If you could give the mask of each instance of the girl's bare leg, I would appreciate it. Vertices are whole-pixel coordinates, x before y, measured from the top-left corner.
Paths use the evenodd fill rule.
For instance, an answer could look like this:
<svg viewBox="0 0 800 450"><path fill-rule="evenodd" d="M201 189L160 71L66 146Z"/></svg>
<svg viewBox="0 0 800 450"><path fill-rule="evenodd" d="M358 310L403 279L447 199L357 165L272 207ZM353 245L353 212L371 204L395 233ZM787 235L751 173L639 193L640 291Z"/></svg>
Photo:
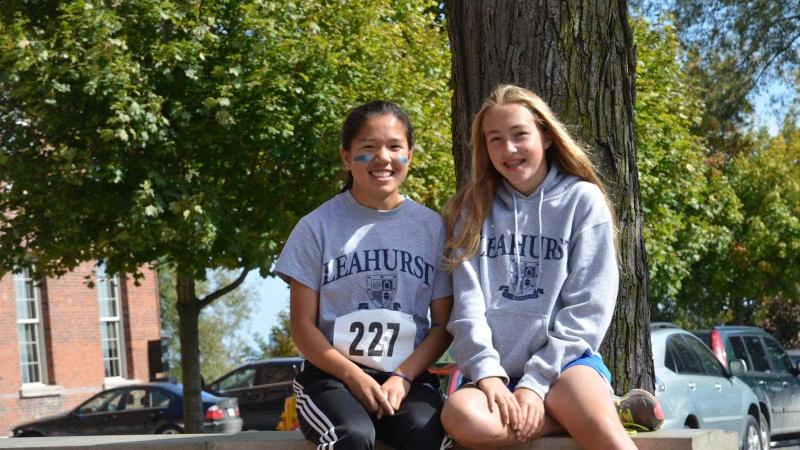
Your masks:
<svg viewBox="0 0 800 450"><path fill-rule="evenodd" d="M579 365L566 369L552 386L545 400L545 411L565 428L582 449L589 450L598 449L636 449L635 445L621 424L606 381L593 369L587 366Z"/></svg>
<svg viewBox="0 0 800 450"><path fill-rule="evenodd" d="M450 437L462 445L471 448L495 448L519 444L513 429L502 423L498 408L491 412L489 410L486 396L480 389L473 387L465 387L451 394L446 402L441 415L442 424ZM541 435L546 435L563 433L565 429L546 415Z"/></svg>

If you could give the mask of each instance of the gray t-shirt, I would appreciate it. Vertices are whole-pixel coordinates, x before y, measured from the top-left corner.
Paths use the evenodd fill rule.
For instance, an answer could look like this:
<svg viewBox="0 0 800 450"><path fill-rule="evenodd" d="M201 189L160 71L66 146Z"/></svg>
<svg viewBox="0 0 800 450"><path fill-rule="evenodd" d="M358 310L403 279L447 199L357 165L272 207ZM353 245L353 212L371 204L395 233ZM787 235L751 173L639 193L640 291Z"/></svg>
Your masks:
<svg viewBox="0 0 800 450"><path fill-rule="evenodd" d="M319 293L319 312L317 326L332 344L336 318L361 310L387 309L411 315L416 326L415 347L427 336L430 327L428 311L431 301L452 295L451 277L443 268L442 259L445 236L443 220L437 213L407 197L398 208L386 211L375 210L361 205L347 191L333 197L299 221L288 239L276 264L276 273L287 282L292 278Z"/></svg>

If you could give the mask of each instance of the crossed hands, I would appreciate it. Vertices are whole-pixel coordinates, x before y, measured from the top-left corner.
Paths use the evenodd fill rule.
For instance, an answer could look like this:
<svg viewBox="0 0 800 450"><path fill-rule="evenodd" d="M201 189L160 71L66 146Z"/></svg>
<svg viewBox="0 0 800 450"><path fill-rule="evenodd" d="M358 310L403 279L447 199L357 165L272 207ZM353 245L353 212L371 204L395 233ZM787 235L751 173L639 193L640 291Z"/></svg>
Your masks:
<svg viewBox="0 0 800 450"><path fill-rule="evenodd" d="M362 403L369 413L374 415L379 419L385 416L391 416L398 410L402 402L408 394L411 384L405 379L395 376L391 376L381 385L372 377L362 372L362 374L349 383L348 387L353 395Z"/></svg>
<svg viewBox="0 0 800 450"><path fill-rule="evenodd" d="M493 412L496 407L499 411L502 423L514 430L517 440L524 443L540 433L544 424L544 407L543 400L534 391L524 388L517 388L513 394L499 377L489 377L480 380L477 384L487 397L489 411Z"/></svg>

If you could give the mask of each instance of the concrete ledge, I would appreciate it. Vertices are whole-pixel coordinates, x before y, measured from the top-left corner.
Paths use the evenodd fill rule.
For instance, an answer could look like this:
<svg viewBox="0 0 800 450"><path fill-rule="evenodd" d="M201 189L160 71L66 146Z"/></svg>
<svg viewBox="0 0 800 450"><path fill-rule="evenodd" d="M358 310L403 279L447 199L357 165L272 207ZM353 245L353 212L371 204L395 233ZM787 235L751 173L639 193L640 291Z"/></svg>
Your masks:
<svg viewBox="0 0 800 450"><path fill-rule="evenodd" d="M180 435L161 436L156 435L90 436L0 439L0 449L47 449L56 448L60 450L87 449L138 450L146 449L167 450L312 450L316 448L309 442L305 441L300 432L287 432L265 431L263 432L244 432L230 435L212 434ZM738 435L734 432L715 430L698 430L686 429L641 433L632 437L639 450L738 450ZM544 437L530 443L508 448L515 450L580 450L573 440L567 437ZM386 450L387 446L377 445L377 449Z"/></svg>

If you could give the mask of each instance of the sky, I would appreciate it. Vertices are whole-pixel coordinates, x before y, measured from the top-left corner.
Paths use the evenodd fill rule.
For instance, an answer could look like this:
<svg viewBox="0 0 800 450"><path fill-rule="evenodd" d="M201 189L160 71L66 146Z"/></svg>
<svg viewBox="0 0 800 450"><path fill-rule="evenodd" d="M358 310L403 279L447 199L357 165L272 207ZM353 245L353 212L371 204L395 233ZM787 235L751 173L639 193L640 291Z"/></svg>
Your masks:
<svg viewBox="0 0 800 450"><path fill-rule="evenodd" d="M774 82L763 89L763 91L752 100L755 107L754 115L755 127L764 126L768 128L770 135L776 136L782 124L783 119L787 112L787 108L794 98L792 89L783 82Z"/></svg>
<svg viewBox="0 0 800 450"><path fill-rule="evenodd" d="M256 300L253 306L253 315L249 322L250 336L254 336L257 333L261 334L264 338L268 338L272 326L277 325L277 317L279 312L284 309L288 310L289 294L288 286L282 279L275 277L262 278L256 273L250 273L245 282L245 286L251 289L255 294Z"/></svg>

